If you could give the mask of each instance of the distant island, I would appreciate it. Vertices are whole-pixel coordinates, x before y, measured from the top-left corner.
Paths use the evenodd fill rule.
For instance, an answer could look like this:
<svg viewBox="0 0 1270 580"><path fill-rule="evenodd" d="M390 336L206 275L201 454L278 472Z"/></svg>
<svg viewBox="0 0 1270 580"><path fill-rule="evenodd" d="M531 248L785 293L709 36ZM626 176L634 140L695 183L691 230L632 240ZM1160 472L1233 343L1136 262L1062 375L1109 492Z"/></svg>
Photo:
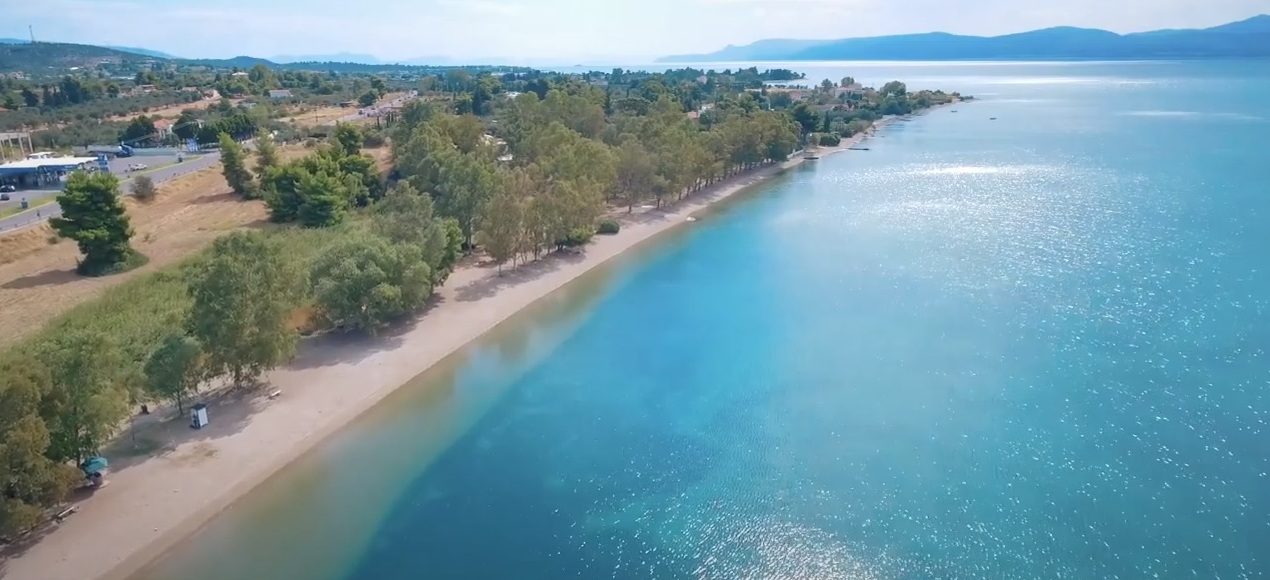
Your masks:
<svg viewBox="0 0 1270 580"><path fill-rule="evenodd" d="M1184 29L1160 30L1122 35L1106 30L1058 27L992 37L967 36L938 32L919 34L824 40L769 39L742 46L729 46L713 53L667 56L658 62L787 61L816 60L963 60L1070 59L1152 59L1270 57L1270 15L1260 15L1245 20L1205 29Z"/></svg>

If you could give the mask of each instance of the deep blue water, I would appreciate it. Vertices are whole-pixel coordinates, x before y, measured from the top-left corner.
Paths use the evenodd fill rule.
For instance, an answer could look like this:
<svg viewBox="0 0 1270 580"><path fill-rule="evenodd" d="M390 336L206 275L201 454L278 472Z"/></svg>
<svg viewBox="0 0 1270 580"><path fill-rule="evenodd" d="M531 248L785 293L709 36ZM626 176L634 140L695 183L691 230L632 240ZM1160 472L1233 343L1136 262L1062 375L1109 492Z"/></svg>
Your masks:
<svg viewBox="0 0 1270 580"><path fill-rule="evenodd" d="M419 380L254 493L144 575L153 578L302 577L340 578L635 578L1258 577L1270 575L1270 256L1270 62L916 65L828 63L796 66L815 78L853 76L874 84L897 77L913 88L946 88L981 98L895 125L867 144L872 150L829 157L788 173L650 249L599 272Z"/></svg>

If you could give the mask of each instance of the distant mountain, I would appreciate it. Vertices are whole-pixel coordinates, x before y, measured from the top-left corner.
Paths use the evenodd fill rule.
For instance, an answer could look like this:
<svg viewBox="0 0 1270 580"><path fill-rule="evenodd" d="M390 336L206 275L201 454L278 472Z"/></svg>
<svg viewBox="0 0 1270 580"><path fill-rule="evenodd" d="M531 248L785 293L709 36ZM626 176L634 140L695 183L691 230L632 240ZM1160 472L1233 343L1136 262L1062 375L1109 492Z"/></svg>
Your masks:
<svg viewBox="0 0 1270 580"><path fill-rule="evenodd" d="M1059 27L992 37L965 36L939 32L917 34L831 40L795 40L781 39L763 40L744 46L729 46L713 53L664 57L658 62L844 60L958 60L1001 59L1149 59L1184 58L1270 57L1270 15L1260 15L1249 19L1205 29L1162 30L1122 35L1105 30Z"/></svg>
<svg viewBox="0 0 1270 580"><path fill-rule="evenodd" d="M375 65L384 63L372 55L343 52L339 53L323 55L280 55L272 57L270 60L280 64L303 63L322 63L327 62Z"/></svg>
<svg viewBox="0 0 1270 580"><path fill-rule="evenodd" d="M75 67L95 66L104 63L122 64L133 62L151 61L153 58L110 48L87 45L41 42L33 44L29 42L19 43L0 43L0 72L17 71L38 75L45 74L60 74Z"/></svg>
<svg viewBox="0 0 1270 580"><path fill-rule="evenodd" d="M29 40L24 39L8 38L0 38L0 44L24 44L29 43Z"/></svg>
<svg viewBox="0 0 1270 580"><path fill-rule="evenodd" d="M176 58L173 55L159 51L149 49L123 46L106 46L105 48L126 52L149 57L164 59L171 59Z"/></svg>

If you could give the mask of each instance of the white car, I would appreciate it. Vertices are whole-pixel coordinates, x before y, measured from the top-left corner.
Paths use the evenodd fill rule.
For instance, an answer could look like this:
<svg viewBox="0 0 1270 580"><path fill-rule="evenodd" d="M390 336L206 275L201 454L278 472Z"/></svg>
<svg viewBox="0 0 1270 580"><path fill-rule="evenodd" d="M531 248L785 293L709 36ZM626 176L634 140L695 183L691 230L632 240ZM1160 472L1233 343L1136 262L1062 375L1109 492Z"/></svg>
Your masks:
<svg viewBox="0 0 1270 580"><path fill-rule="evenodd" d="M127 171L138 171L147 169L148 165L141 163L133 163L128 166Z"/></svg>

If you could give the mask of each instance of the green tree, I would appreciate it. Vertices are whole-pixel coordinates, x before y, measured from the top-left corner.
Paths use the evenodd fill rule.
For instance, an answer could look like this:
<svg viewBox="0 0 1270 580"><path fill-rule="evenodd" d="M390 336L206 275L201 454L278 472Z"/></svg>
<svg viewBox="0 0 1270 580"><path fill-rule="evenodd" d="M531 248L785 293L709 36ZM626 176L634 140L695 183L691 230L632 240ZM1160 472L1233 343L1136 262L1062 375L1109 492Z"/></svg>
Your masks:
<svg viewBox="0 0 1270 580"><path fill-rule="evenodd" d="M394 244L379 236L363 235L342 242L322 254L314 264L311 275L314 285L314 296L321 313L335 326L374 334L377 330L391 321L422 306L432 291L432 275L419 247L408 244Z"/></svg>
<svg viewBox="0 0 1270 580"><path fill-rule="evenodd" d="M59 235L75 240L84 258L79 262L78 271L86 275L100 275L114 271L127 263L135 254L129 243L133 232L119 196L117 177L107 173L95 173L75 172L69 177L65 188L57 199L62 211L62 216L50 220L50 224Z"/></svg>
<svg viewBox="0 0 1270 580"><path fill-rule="evenodd" d="M814 132L819 122L820 117L814 109L803 102L800 102L791 109L791 115L793 119L800 127L804 135Z"/></svg>
<svg viewBox="0 0 1270 580"><path fill-rule="evenodd" d="M309 174L299 163L288 163L277 167L270 168L265 174L262 181L263 196L270 212L270 219L275 222L282 223L293 221L298 218L300 209L304 201L299 191L300 183Z"/></svg>
<svg viewBox="0 0 1270 580"><path fill-rule="evenodd" d="M340 178L326 173L307 173L302 176L298 185L298 192L301 202L296 215L303 226L310 227L329 227L342 222L347 213L349 205L349 194L347 186Z"/></svg>
<svg viewBox="0 0 1270 580"><path fill-rule="evenodd" d="M197 340L183 334L174 334L166 337L157 349L151 354L144 367L147 392L162 399L171 400L177 402L179 414L184 415L184 401L186 396L196 392L202 376L202 349Z"/></svg>
<svg viewBox="0 0 1270 580"><path fill-rule="evenodd" d="M235 385L241 385L289 358L294 352L297 334L286 323L296 303L301 277L289 260L284 259L277 248L270 245L260 232L230 234L215 241L207 257L192 267L189 288L192 304L187 323L189 334L201 343L206 354L207 376L229 376Z"/></svg>
<svg viewBox="0 0 1270 580"><path fill-rule="evenodd" d="M271 134L267 132L261 132L255 141L257 161L257 173L262 175L270 169L278 166L280 162L278 151Z"/></svg>
<svg viewBox="0 0 1270 580"><path fill-rule="evenodd" d="M369 107L375 104L378 100L380 95L373 91L367 91L358 98L359 105L363 107Z"/></svg>
<svg viewBox="0 0 1270 580"><path fill-rule="evenodd" d="M355 156L359 154L364 142L364 137L359 129L354 125L347 123L342 123L337 126L333 136L334 141L345 155L350 156Z"/></svg>
<svg viewBox="0 0 1270 580"><path fill-rule="evenodd" d="M153 180L148 176L143 175L133 178L132 193L135 198L141 201L151 201L157 194L157 190Z"/></svg>
<svg viewBox="0 0 1270 580"><path fill-rule="evenodd" d="M440 283L450 264L444 263L448 250L448 241L445 224L436 217L431 198L420 193L407 183L399 184L380 201L374 205L372 211L373 231L393 242L412 245L420 248L425 262L432 268L435 282Z"/></svg>
<svg viewBox="0 0 1270 580"><path fill-rule="evenodd" d="M625 140L617 150L616 181L616 193L627 207L629 214L635 204L652 196L665 185L664 179L657 174L657 158L646 150L638 140L633 138Z"/></svg>
<svg viewBox="0 0 1270 580"><path fill-rule="evenodd" d="M5 93L3 100L3 107L9 111L13 111L19 109L20 107L19 101L14 96L12 93Z"/></svg>
<svg viewBox="0 0 1270 580"><path fill-rule="evenodd" d="M253 176L246 166L246 153L243 147L227 133L219 133L220 155L223 174L233 191L245 199L257 199L259 195Z"/></svg>
<svg viewBox="0 0 1270 580"><path fill-rule="evenodd" d="M439 170L439 180L436 186L438 197L438 206L443 215L455 218L463 229L465 243L470 247L473 243L475 232L479 229L484 207L498 186L498 180L493 163L474 153L449 155L443 158L444 164Z"/></svg>
<svg viewBox="0 0 1270 580"><path fill-rule="evenodd" d="M27 107L38 107L40 104L40 96L28 88L24 87L21 91L21 96L24 102Z"/></svg>
<svg viewBox="0 0 1270 580"><path fill-rule="evenodd" d="M195 112L187 109L181 112L173 126L172 131L179 139L186 140L191 139L196 137L200 127L198 118Z"/></svg>
<svg viewBox="0 0 1270 580"><path fill-rule="evenodd" d="M884 85L879 91L879 94L885 97L889 96L898 97L904 97L907 93L907 91L905 83L898 81L890 81Z"/></svg>
<svg viewBox="0 0 1270 580"><path fill-rule="evenodd" d="M497 265L500 274L504 263L513 259L522 246L521 238L524 226L523 222L525 209L523 200L518 192L511 187L503 186L497 191L488 202L478 239L487 252Z"/></svg>
<svg viewBox="0 0 1270 580"><path fill-rule="evenodd" d="M155 142L157 138L157 130L152 119L145 115L140 115L132 120L120 135L119 140L128 144L142 146L151 144Z"/></svg>
<svg viewBox="0 0 1270 580"><path fill-rule="evenodd" d="M36 357L50 370L50 388L41 402L51 435L48 456L56 460L74 460L78 462L96 453L113 434L120 423L128 414L129 392L127 384L129 368L118 345L106 334L96 331L73 329L58 334L41 348Z"/></svg>
<svg viewBox="0 0 1270 580"><path fill-rule="evenodd" d="M50 388L51 380L48 370L35 360L29 358L0 364L0 536L13 537L36 526L42 514L41 508L62 501L72 484L83 475L72 467L51 459L45 454L51 444L51 436L44 420L40 415L41 399Z"/></svg>

